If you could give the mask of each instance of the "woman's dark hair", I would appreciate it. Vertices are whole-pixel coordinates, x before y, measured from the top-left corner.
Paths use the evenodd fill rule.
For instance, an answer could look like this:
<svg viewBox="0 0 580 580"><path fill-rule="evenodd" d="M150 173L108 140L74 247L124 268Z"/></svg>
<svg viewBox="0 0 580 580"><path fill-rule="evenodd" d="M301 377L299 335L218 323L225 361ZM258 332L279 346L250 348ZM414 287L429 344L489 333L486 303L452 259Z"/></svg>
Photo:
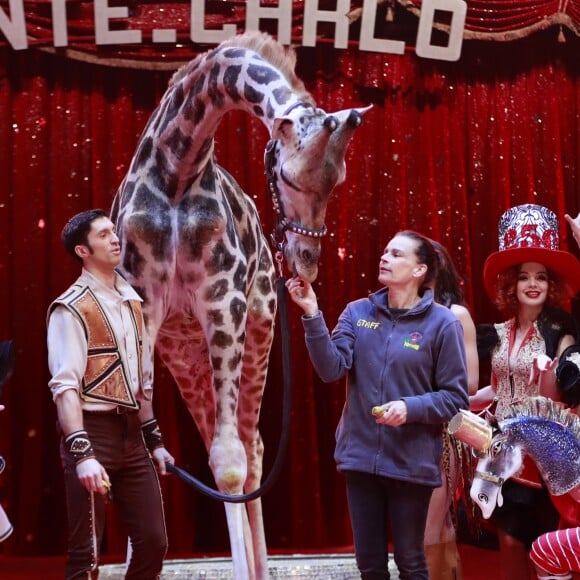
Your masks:
<svg viewBox="0 0 580 580"><path fill-rule="evenodd" d="M417 247L415 253L420 264L423 264L427 266L427 272L423 281L422 287L420 289L420 294L422 294L425 288L432 286L432 282L436 279L438 271L438 259L436 251L431 239L413 230L405 230L397 233L399 235L407 237L413 240L417 243Z"/></svg>
<svg viewBox="0 0 580 580"><path fill-rule="evenodd" d="M464 305L464 294L461 279L447 250L442 244L434 240L430 240L436 251L438 259L438 270L434 285L434 297L435 301L449 308L453 304Z"/></svg>
<svg viewBox="0 0 580 580"><path fill-rule="evenodd" d="M83 245L88 246L88 235L91 229L92 223L96 220L103 217L108 217L106 212L101 209L92 209L75 215L65 225L61 233L61 239L65 248L70 255L77 260L82 261L80 257L76 254L75 249L76 245Z"/></svg>
<svg viewBox="0 0 580 580"><path fill-rule="evenodd" d="M505 316L512 317L517 314L519 304L516 290L521 264L517 264L508 268L499 274L496 283L496 293L494 302L500 312ZM551 268L546 267L548 275L548 289L547 298L543 308L561 308L566 294L565 286L558 275Z"/></svg>

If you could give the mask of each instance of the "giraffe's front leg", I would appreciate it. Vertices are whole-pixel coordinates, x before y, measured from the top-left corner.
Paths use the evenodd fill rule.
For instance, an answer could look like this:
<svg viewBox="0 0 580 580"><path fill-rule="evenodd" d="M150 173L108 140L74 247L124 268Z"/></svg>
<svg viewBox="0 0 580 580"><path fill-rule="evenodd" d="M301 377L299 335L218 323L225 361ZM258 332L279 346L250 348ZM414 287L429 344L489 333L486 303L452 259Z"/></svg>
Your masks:
<svg viewBox="0 0 580 580"><path fill-rule="evenodd" d="M230 349L220 350L219 355L210 347L214 379L216 408L214 436L209 449L209 462L218 488L221 492L232 495L241 495L244 491L247 474L247 459L245 450L239 435L237 413L242 356L240 342L233 341L237 346ZM236 503L226 503L225 507L231 548L234 577L241 580L255 580L253 551L244 504Z"/></svg>
<svg viewBox="0 0 580 580"><path fill-rule="evenodd" d="M229 413L226 422L218 402L216 420L216 428L209 452L209 462L218 488L221 492L232 495L242 495L247 474L246 453L238 435L235 414L230 418L234 420L230 423ZM253 551L251 543L244 504L236 503L226 503L225 506L235 580L255 580ZM236 407L228 404L229 410ZM227 389L232 396L231 389Z"/></svg>

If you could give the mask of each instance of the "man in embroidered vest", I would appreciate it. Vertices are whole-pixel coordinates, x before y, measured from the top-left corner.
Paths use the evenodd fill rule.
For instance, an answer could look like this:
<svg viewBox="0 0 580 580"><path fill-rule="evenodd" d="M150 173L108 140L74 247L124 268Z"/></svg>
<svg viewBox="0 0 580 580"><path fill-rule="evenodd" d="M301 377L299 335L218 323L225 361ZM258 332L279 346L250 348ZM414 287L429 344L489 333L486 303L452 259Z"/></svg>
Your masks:
<svg viewBox="0 0 580 580"><path fill-rule="evenodd" d="M126 579L142 580L159 579L167 546L167 539L160 486L156 470L162 475L166 474L165 463L175 461L164 447L152 406L152 359L141 313L141 298L115 270L120 260L120 244L113 224L103 210L89 210L72 217L61 232L64 246L71 255L83 263L82 273L75 283L50 305L48 312L48 362L52 377L49 384L57 409L59 428L62 433L61 454L64 471L69 531L66 580L98 576L99 552L105 521L105 504L110 498L117 508L130 536L131 554Z"/></svg>

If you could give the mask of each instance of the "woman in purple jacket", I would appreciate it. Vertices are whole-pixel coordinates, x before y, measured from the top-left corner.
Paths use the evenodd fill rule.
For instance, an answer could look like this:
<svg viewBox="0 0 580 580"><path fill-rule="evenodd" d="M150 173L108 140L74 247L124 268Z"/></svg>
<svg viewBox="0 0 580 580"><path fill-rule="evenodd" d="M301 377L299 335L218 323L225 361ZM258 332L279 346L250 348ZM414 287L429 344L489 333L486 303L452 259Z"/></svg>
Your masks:
<svg viewBox="0 0 580 580"><path fill-rule="evenodd" d="M413 231L398 232L387 245L380 260L378 280L385 288L365 298L348 303L331 335L318 308L316 295L308 282L295 278L288 280L287 287L292 300L302 308L306 342L313 365L323 381L331 382L347 375L347 398L336 434L335 461L346 477L347 493L357 564L363 580L388 579L388 529L392 532L394 555L401 580L429 580L424 551L425 522L432 490L441 485L442 426L460 410L468 407L466 358L461 324L447 308L435 303L430 285L436 275L437 255L429 239Z"/></svg>

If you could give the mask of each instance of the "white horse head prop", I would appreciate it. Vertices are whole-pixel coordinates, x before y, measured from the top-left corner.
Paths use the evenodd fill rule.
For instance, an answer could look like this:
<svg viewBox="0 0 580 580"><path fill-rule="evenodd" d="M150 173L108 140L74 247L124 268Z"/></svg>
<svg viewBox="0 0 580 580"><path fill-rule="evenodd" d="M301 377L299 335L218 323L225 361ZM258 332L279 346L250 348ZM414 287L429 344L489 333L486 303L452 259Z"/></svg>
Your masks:
<svg viewBox="0 0 580 580"><path fill-rule="evenodd" d="M485 519L490 518L496 506L504 504L501 490L504 482L519 473L522 468L525 454L529 456L535 463L551 495L559 496L573 492L580 483L580 419L561 405L543 397L537 397L519 405L512 405L510 415L499 422L490 414L485 421L473 413L463 412L455 416L449 424L449 432L459 440L471 446L479 459L469 495L480 508Z"/></svg>

